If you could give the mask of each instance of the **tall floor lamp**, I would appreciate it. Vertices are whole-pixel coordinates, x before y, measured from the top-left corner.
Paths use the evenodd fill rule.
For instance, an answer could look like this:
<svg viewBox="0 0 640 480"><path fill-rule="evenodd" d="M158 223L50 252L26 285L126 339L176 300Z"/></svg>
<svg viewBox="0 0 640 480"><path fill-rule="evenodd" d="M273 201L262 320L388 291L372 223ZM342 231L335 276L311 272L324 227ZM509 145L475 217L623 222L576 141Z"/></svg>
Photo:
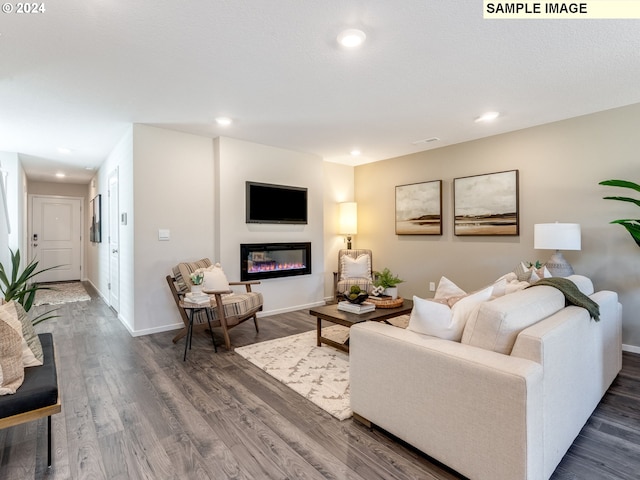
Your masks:
<svg viewBox="0 0 640 480"><path fill-rule="evenodd" d="M339 204L339 234L346 236L347 244L347 249L352 249L352 245L351 241L353 235L357 234L357 202L345 202Z"/></svg>
<svg viewBox="0 0 640 480"><path fill-rule="evenodd" d="M552 276L561 277L565 277L573 274L574 270L565 258L560 250L581 250L581 230L579 224L561 223L534 224L534 249L540 249L555 250L550 259L546 262L546 266Z"/></svg>

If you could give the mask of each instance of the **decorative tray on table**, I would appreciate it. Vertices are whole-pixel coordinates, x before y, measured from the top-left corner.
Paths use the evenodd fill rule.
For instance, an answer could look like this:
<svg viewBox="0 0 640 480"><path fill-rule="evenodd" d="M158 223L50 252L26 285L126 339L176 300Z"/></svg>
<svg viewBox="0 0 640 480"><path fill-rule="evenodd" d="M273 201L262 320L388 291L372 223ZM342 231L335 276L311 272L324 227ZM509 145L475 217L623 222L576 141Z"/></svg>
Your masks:
<svg viewBox="0 0 640 480"><path fill-rule="evenodd" d="M368 297L367 301L375 304L377 308L395 308L399 307L403 305L404 299L400 297L393 299L389 296L381 296L377 297L372 295Z"/></svg>

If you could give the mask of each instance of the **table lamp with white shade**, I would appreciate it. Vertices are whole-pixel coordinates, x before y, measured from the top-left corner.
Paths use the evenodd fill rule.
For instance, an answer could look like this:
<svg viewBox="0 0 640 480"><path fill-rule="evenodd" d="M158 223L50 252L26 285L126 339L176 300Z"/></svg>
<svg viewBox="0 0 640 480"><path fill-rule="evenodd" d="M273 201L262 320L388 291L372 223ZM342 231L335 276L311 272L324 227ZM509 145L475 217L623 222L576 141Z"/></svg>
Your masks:
<svg viewBox="0 0 640 480"><path fill-rule="evenodd" d="M346 236L347 244L347 249L352 249L352 245L351 241L353 235L357 234L357 202L345 202L339 204L339 233Z"/></svg>
<svg viewBox="0 0 640 480"><path fill-rule="evenodd" d="M581 250L581 230L579 224L567 223L557 223L534 224L534 249L540 249L555 250L555 252L545 264L552 276L557 277L565 277L573 274L574 270L564 257L560 250Z"/></svg>

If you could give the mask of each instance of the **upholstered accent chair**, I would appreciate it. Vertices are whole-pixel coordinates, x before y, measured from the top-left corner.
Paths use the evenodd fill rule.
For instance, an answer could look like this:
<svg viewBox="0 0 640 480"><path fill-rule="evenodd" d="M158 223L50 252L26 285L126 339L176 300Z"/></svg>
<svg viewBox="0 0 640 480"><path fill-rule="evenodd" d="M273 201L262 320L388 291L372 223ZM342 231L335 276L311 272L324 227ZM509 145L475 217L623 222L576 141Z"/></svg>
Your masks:
<svg viewBox="0 0 640 480"><path fill-rule="evenodd" d="M371 293L373 286L372 251L367 249L341 249L338 254L338 270L334 274L334 290L336 299L340 300L345 292L350 290L351 286L358 285L364 291Z"/></svg>
<svg viewBox="0 0 640 480"><path fill-rule="evenodd" d="M232 350L229 330L249 319L253 319L256 331L259 332L257 313L263 309L263 297L261 293L252 291L252 286L261 283L258 281L251 281L247 282L228 282L229 287L224 290L208 291L211 301L209 309L210 322L212 327L221 327L227 350ZM190 274L199 269L211 268L212 264L208 257L195 262L184 262L179 264L172 269L172 275L168 275L166 279L177 307L185 326L173 339L174 344L187 334L190 322L189 315L184 307L183 302L187 293L191 291L192 284ZM205 330L209 327L206 310L202 309L194 312L193 327L194 332ZM234 292L231 287L242 287L243 292Z"/></svg>

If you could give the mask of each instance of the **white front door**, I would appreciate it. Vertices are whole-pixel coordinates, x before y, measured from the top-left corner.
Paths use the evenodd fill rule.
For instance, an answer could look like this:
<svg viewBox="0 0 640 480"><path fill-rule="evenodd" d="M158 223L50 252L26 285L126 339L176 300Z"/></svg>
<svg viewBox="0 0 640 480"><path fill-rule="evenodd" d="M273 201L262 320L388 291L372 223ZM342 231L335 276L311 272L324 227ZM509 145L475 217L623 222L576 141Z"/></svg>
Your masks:
<svg viewBox="0 0 640 480"><path fill-rule="evenodd" d="M109 223L109 300L110 305L115 311L119 311L119 232L120 216L119 209L118 170L116 169L110 176L108 182L108 203L109 209L108 213Z"/></svg>
<svg viewBox="0 0 640 480"><path fill-rule="evenodd" d="M38 262L37 270L56 267L37 276L36 281L43 282L81 280L81 261L82 199L71 197L39 196L33 195L32 202L30 242L32 255Z"/></svg>

